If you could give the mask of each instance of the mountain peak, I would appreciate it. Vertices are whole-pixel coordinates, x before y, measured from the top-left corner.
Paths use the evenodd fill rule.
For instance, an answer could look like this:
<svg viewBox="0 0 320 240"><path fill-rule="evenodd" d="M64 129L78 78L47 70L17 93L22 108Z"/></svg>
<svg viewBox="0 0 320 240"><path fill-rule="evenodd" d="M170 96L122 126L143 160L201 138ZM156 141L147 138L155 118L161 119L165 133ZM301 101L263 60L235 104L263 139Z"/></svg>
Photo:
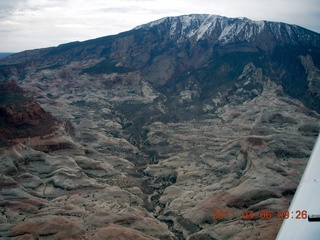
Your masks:
<svg viewBox="0 0 320 240"><path fill-rule="evenodd" d="M295 25L285 24L287 23L264 21L255 21L244 17L238 18L230 18L217 15L203 14L193 14L189 15L185 15L173 17L166 17L137 27L134 29L142 29L149 30L153 28L158 28L159 34L162 34L161 30L170 30L170 38L179 40L181 41L185 39L194 39L197 41L208 38L215 38L216 42L224 45L225 44L239 42L250 42L255 41L260 34L264 32L273 37L277 41L282 43L305 43L315 38L312 45L318 44L320 40L318 34Z"/></svg>

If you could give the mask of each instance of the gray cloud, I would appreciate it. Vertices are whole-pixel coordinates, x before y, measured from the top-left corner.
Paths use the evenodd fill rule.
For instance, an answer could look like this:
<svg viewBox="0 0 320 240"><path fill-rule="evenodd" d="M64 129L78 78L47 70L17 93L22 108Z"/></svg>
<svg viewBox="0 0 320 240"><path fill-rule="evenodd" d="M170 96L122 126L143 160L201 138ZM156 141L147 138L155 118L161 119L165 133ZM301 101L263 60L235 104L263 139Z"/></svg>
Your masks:
<svg viewBox="0 0 320 240"><path fill-rule="evenodd" d="M99 12L112 13L116 13L123 14L138 10L140 9L136 7L110 7L108 8L102 8L98 10Z"/></svg>
<svg viewBox="0 0 320 240"><path fill-rule="evenodd" d="M23 6L26 1L24 0L11 0L9 1L1 1L0 4L0 19L7 18L11 16L15 10L16 10Z"/></svg>
<svg viewBox="0 0 320 240"><path fill-rule="evenodd" d="M9 1L1 1L0 4L0 8L2 12L2 10L5 11L9 11L16 8L18 6L22 3L26 3L26 0L11 0Z"/></svg>

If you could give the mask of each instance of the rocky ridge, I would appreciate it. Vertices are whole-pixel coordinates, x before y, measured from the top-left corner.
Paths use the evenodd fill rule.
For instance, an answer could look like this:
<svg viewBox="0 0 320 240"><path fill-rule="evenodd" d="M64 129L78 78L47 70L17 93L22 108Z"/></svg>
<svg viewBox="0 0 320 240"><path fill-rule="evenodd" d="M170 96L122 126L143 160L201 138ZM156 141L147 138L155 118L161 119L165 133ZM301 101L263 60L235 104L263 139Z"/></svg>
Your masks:
<svg viewBox="0 0 320 240"><path fill-rule="evenodd" d="M52 133L59 121L53 117L50 113L44 111L42 107L36 102L25 96L22 87L21 89L13 79L0 86L0 92L1 96L0 103L0 146L10 146L18 143L20 139L33 137Z"/></svg>
<svg viewBox="0 0 320 240"><path fill-rule="evenodd" d="M166 29L170 31L169 38L179 38L178 42L187 39L196 39L196 41L207 40L208 38L212 38L217 42L223 45L241 41L252 42L257 40L263 36L269 35L272 36L283 43L283 44L292 43L299 45L303 43L312 44L316 46L319 39L316 33L312 33L307 30L295 25L291 25L278 22L262 21L253 21L247 18L229 18L216 15L200 14L196 14L192 15L186 15L178 17L168 17L149 23L136 27L135 30L144 29L151 30L153 27L158 28L162 25L167 26ZM161 29L158 33L161 34Z"/></svg>
<svg viewBox="0 0 320 240"><path fill-rule="evenodd" d="M2 80L16 79L26 94L30 93L40 105L34 103L33 108L22 108L23 121L33 127L48 111L58 120L54 131L14 140L16 144L2 148L0 157L1 165L1 236L10 239L156 239L274 239L282 221L276 217L277 211L287 209L308 159L320 127L317 109L319 97L319 63L316 57L319 53L318 34L292 26L281 24L286 29L296 29L310 42L297 39L298 46L289 41L286 46L274 36L263 43L262 37L237 38L236 44L228 41L225 45L212 40L214 34L221 37L221 33L211 26L205 31L199 27L223 20L230 31L232 24L244 27L254 22L246 19L226 19L221 17L204 15L192 15L160 20L118 35L81 43L71 43L54 48L37 50L14 55L1 62L0 75ZM214 210L235 210L235 218L212 219ZM170 35L184 29L180 23L185 23L191 35L183 41ZM269 221L259 218L259 211L270 209L275 216ZM241 219L241 211L253 211L256 217L250 220ZM198 34L208 32L200 39ZM7 112L17 107L9 106ZM265 22L259 26L270 24Z"/></svg>

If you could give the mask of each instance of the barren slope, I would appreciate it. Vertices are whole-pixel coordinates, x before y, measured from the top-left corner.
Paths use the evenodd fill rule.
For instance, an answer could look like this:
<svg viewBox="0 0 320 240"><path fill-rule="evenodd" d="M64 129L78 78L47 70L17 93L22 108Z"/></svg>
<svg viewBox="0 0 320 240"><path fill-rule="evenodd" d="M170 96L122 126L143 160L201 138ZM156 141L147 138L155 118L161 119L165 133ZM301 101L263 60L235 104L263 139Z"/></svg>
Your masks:
<svg viewBox="0 0 320 240"><path fill-rule="evenodd" d="M46 128L29 137L19 136L0 150L0 208L0 235L9 239L158 239L275 239L282 220L277 217L278 211L287 209L297 186L320 128L319 102L319 35L300 28L282 24L256 23L246 19L229 19L204 15L186 17L170 18L139 27L129 32L83 43L73 43L53 48L30 51L5 59L0 67L1 80L16 79L25 92L40 104L33 103L34 111L22 107L18 119L33 126L49 112L57 119L55 125L48 123ZM215 209L234 213L219 219L213 219ZM274 214L270 220L260 219L260 210L269 210ZM242 212L254 213L254 219L242 219ZM1 111L0 120L11 119ZM277 36L277 30L284 28L287 32ZM6 107L6 114L15 107ZM238 34L236 39L225 38ZM18 123L13 129L21 130ZM250 29L245 35L241 30ZM298 39L298 32L305 36ZM288 35L290 29L295 33ZM264 36L269 36L266 42Z"/></svg>

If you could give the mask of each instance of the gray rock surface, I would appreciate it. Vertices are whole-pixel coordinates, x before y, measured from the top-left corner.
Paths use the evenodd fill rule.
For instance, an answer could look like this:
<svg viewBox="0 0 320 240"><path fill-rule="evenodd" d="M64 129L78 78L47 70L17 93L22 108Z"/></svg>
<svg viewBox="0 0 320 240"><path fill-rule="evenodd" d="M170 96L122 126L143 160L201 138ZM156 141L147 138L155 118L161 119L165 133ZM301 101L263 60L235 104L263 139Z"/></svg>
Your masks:
<svg viewBox="0 0 320 240"><path fill-rule="evenodd" d="M28 137L22 134L14 138L0 126L0 136L10 136L10 144L0 147L0 237L7 239L253 239L274 239L283 221L276 216L278 211L287 209L304 170L320 128L320 115L316 112L319 99L319 62L314 56L319 52L317 43L318 35L309 35L315 41L309 45L302 41L299 50L283 35L278 42L264 31L270 42L263 41L261 34L252 42L240 42L237 46L230 44L217 45L196 41L194 37L188 42L172 42L167 34L160 42L152 30L143 30L146 26L125 34L84 43L72 43L56 48L27 52L20 58L13 56L0 64L0 80L16 79L27 94L41 105L32 104L38 111L29 110L18 116L28 116L27 112L43 113L33 115L32 123L38 123L40 118L49 112L53 115L50 123L36 129L47 129L51 131L37 131ZM289 44L298 55L290 63L279 43ZM274 215L270 220L262 219L259 214L267 209ZM214 220L214 210L229 212L224 216ZM254 213L253 219L243 219L243 213ZM159 25L159 31L164 32L164 25Z"/></svg>

